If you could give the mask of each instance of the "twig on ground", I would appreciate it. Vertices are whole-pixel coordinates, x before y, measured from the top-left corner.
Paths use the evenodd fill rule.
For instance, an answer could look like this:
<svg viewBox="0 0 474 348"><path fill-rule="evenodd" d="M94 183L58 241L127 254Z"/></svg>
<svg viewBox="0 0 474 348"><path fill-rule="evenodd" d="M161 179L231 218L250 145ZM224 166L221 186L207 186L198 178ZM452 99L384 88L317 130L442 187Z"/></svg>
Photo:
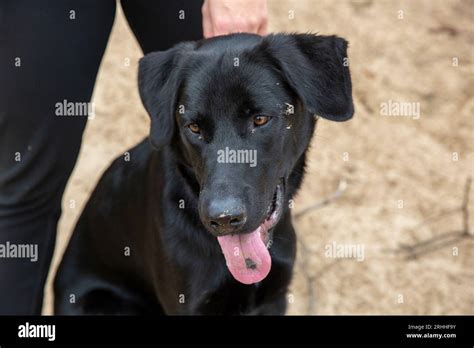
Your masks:
<svg viewBox="0 0 474 348"><path fill-rule="evenodd" d="M442 217L458 212L462 213L462 229L453 231L446 232L423 241L421 241L411 245L401 244L398 249L394 250L397 253L402 252L406 253L406 257L409 259L415 259L420 256L436 250L446 245L466 238L470 238L474 236L471 232L469 224L469 195L471 186L472 178L468 177L464 186L462 206L445 211L434 217L431 217L423 221L414 228L413 230L427 223L438 220Z"/></svg>
<svg viewBox="0 0 474 348"><path fill-rule="evenodd" d="M314 210L319 209L329 204L341 196L347 188L347 183L345 179L341 179L339 182L338 187L333 193L324 199L309 206L294 214L294 218L296 219L300 218L304 215Z"/></svg>
<svg viewBox="0 0 474 348"><path fill-rule="evenodd" d="M316 304L315 300L316 298L314 284L316 277L325 272L327 268L331 267L336 263L331 263L316 274L312 274L309 272L310 268L309 266L310 252L302 236L298 236L298 241L300 253L297 261L306 283L307 291L307 314L316 314ZM294 214L294 218L297 219L312 211L326 206L341 196L347 188L347 183L345 179L341 179L336 190L330 195L324 199L309 206Z"/></svg>
<svg viewBox="0 0 474 348"><path fill-rule="evenodd" d="M315 314L315 291L314 286L315 276L310 273L309 270L310 269L309 264L310 250L309 252L308 248L301 237L300 235L297 240L298 240L299 248L300 251L298 259L299 263L300 263L299 268L301 271L305 280L307 289L307 315Z"/></svg>
<svg viewBox="0 0 474 348"><path fill-rule="evenodd" d="M303 275L306 284L307 294L307 315L312 315L316 314L316 296L315 285L316 279L320 278L327 271L343 260L342 258L338 259L327 264L320 270L313 274L310 271L309 261L311 256L311 253L307 246L304 242L304 239L299 236L298 241L299 246L298 247L300 251L298 260L299 262L299 269Z"/></svg>
<svg viewBox="0 0 474 348"><path fill-rule="evenodd" d="M462 206L463 222L463 230L465 235L470 235L471 231L470 232L469 219L469 209L468 211L469 203L469 195L471 186L472 178L468 177L465 184L464 190L464 194Z"/></svg>

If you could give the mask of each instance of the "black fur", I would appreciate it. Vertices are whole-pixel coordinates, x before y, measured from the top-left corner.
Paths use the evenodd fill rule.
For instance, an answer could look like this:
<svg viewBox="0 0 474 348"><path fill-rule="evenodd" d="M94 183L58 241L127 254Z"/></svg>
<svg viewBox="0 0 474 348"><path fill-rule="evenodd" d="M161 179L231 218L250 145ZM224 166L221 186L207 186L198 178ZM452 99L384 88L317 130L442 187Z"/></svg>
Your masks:
<svg viewBox="0 0 474 348"><path fill-rule="evenodd" d="M140 95L152 121L150 137L130 150L130 163L119 157L104 174L81 215L55 279L55 313L63 314L285 314L286 292L291 279L296 250L295 235L287 202L295 194L303 178L306 151L315 127L314 113L330 120L343 121L353 116L349 68L345 64L347 43L343 39L331 36L276 34L264 38L246 33L178 45L168 51L149 54L140 61L139 78ZM245 285L238 282L229 274L219 245L206 217L211 205L224 199L240 202L245 208L246 220L234 233L246 233L256 229L263 220L279 180L284 182L284 211L273 232L272 267L269 275L259 284ZM215 152L226 147L237 149L256 149L258 155L256 168L244 164L232 165L218 165ZM258 128L253 127L254 115L272 116L268 123ZM201 135L195 134L187 127L190 122L200 123ZM285 113L286 104L294 105L294 114ZM177 112L180 106L184 106L184 113Z"/></svg>

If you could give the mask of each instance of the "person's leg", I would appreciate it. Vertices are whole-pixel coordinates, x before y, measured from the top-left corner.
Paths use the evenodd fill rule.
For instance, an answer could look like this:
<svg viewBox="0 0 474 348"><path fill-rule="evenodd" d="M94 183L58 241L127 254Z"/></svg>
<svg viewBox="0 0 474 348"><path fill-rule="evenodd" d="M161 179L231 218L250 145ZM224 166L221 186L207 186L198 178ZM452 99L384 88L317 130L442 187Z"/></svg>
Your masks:
<svg viewBox="0 0 474 348"><path fill-rule="evenodd" d="M165 50L180 42L198 40L203 38L201 9L202 1L198 0L157 0L153 1L141 0L121 0L122 7L128 22L138 41L144 53Z"/></svg>
<svg viewBox="0 0 474 348"><path fill-rule="evenodd" d="M80 148L82 135L87 120L86 116L57 116L62 113L56 104L65 102L86 103L90 101L97 73L113 22L115 13L115 0L53 0L49 1L23 0L3 0L0 4L0 235L0 315L40 314L43 296L43 289L54 248L57 222L61 212L61 199L66 183L75 163ZM37 260L15 258L12 254L13 248L21 243L37 246Z"/></svg>

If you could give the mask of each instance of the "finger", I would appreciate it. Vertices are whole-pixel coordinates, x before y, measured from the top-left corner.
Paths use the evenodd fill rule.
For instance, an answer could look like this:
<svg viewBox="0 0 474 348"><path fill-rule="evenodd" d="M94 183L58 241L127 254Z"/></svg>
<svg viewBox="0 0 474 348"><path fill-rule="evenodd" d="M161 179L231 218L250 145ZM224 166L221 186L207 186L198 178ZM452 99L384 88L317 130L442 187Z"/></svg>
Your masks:
<svg viewBox="0 0 474 348"><path fill-rule="evenodd" d="M215 36L219 36L226 35L236 32L237 32L237 30L231 21L228 20L224 18L219 18L221 19L213 20L212 23L213 28L212 29Z"/></svg>
<svg viewBox="0 0 474 348"><path fill-rule="evenodd" d="M258 34L261 23L261 20L258 18L250 18L249 23L248 22L249 27L248 32L256 34Z"/></svg>
<svg viewBox="0 0 474 348"><path fill-rule="evenodd" d="M261 29L266 29L266 17L262 16L248 16L250 17L246 18L242 21L241 20L242 29L239 31L246 32L255 34L259 34Z"/></svg>
<svg viewBox="0 0 474 348"><path fill-rule="evenodd" d="M263 18L258 29L257 34L264 36L268 34L268 22L267 18Z"/></svg>
<svg viewBox="0 0 474 348"><path fill-rule="evenodd" d="M244 18L231 18L223 25L218 25L221 35L225 35L235 33L257 33L258 28L258 24L257 20Z"/></svg>
<svg viewBox="0 0 474 348"><path fill-rule="evenodd" d="M213 30L212 27L212 22L210 13L209 8L208 1L205 1L202 7L202 14L203 34L204 38L209 38L214 36Z"/></svg>

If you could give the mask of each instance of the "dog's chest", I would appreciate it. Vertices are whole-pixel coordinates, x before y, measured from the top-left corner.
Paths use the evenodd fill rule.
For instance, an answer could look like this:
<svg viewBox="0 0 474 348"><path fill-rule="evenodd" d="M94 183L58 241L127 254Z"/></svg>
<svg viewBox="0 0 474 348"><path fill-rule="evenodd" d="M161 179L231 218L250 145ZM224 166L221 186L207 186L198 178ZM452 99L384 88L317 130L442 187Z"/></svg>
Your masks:
<svg viewBox="0 0 474 348"><path fill-rule="evenodd" d="M207 315L208 314L239 315L245 314L250 312L259 306L259 290L261 286L260 283L249 285L245 285L237 283L232 280L230 280L221 287L205 292L201 299L193 306L195 314Z"/></svg>

